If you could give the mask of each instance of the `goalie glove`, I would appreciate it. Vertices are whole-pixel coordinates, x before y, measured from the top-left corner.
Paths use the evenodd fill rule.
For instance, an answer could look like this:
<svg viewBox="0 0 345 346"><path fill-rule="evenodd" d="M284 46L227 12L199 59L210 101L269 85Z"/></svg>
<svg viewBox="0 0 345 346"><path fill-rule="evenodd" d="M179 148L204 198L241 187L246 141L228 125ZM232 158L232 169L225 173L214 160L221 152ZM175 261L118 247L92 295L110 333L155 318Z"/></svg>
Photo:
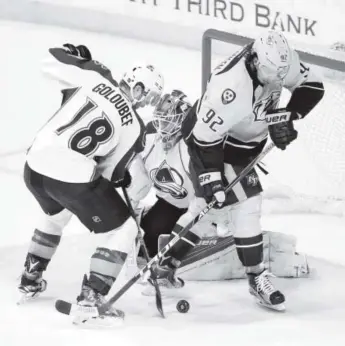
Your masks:
<svg viewBox="0 0 345 346"><path fill-rule="evenodd" d="M130 186L132 182L132 178L128 170L126 170L124 175L123 178L119 179L120 180L113 181L113 186L116 188L128 188Z"/></svg>

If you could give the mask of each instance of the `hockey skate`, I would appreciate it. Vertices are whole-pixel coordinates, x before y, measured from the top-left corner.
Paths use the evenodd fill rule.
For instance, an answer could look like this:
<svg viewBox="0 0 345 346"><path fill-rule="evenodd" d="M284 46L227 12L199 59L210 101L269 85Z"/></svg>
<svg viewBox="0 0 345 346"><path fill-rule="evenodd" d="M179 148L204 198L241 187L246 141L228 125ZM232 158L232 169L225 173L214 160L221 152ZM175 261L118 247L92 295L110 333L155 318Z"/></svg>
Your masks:
<svg viewBox="0 0 345 346"><path fill-rule="evenodd" d="M23 294L17 304L19 305L24 303L30 300L35 299L43 292L47 289L47 281L42 278L43 270L44 270L42 265L38 258L34 256L29 254L27 257L25 264L25 268L23 273L21 277L21 281L18 287L19 291Z"/></svg>
<svg viewBox="0 0 345 346"><path fill-rule="evenodd" d="M259 274L248 273L249 287L250 285L249 291L256 299L259 304L267 308L279 311L285 311L285 304L284 306L285 299L284 295L278 290L276 290L270 281L268 276L274 276L266 271L268 270L265 270Z"/></svg>
<svg viewBox="0 0 345 346"><path fill-rule="evenodd" d="M97 317L87 318L83 316L76 316L73 321L73 324L78 325L86 325L108 327L117 326L122 324L125 315L123 311L113 308L112 308L103 315ZM77 305L84 307L98 307L106 302L106 298L101 294L89 286L88 280L86 275L84 275L82 286L81 294L77 298Z"/></svg>

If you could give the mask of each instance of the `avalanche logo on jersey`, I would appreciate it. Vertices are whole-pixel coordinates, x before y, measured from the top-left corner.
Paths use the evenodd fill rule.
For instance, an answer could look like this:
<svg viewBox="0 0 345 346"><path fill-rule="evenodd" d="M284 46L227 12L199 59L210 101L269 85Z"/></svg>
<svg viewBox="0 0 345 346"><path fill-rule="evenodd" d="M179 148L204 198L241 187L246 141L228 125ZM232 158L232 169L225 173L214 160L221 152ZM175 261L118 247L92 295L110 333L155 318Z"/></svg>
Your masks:
<svg viewBox="0 0 345 346"><path fill-rule="evenodd" d="M267 97L263 97L256 101L253 106L253 112L255 117L255 121L264 121L266 116L267 111L274 109L278 106L278 104L281 92L279 89L279 91L275 90L277 91L272 91Z"/></svg>
<svg viewBox="0 0 345 346"><path fill-rule="evenodd" d="M188 195L187 190L183 186L184 181L182 177L177 170L169 166L165 160L161 164L158 168L153 169L150 173L150 177L154 184L155 188L165 193L169 193L173 197L177 199L183 199Z"/></svg>

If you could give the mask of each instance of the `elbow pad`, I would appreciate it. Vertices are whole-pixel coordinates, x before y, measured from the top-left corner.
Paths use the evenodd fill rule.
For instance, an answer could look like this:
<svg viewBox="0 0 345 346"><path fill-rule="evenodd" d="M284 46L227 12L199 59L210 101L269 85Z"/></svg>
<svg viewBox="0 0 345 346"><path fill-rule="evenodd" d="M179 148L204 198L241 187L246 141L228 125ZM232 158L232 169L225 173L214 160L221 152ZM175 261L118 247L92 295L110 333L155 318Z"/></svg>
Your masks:
<svg viewBox="0 0 345 346"><path fill-rule="evenodd" d="M324 88L323 83L319 82L307 82L302 84L292 92L292 95L286 109L292 112L297 112L300 118L304 118L319 102L322 98L325 92Z"/></svg>

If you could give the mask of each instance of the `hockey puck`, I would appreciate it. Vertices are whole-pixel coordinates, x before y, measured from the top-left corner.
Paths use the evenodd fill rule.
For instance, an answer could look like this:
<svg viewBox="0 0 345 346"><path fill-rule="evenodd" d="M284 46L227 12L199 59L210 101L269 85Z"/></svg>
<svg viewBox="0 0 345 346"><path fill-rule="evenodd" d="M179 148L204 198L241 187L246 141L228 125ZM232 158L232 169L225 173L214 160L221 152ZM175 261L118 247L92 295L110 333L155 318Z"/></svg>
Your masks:
<svg viewBox="0 0 345 346"><path fill-rule="evenodd" d="M178 312L183 313L187 313L189 311L190 305L188 302L189 301L184 300L180 300L180 302L179 300L176 307Z"/></svg>

